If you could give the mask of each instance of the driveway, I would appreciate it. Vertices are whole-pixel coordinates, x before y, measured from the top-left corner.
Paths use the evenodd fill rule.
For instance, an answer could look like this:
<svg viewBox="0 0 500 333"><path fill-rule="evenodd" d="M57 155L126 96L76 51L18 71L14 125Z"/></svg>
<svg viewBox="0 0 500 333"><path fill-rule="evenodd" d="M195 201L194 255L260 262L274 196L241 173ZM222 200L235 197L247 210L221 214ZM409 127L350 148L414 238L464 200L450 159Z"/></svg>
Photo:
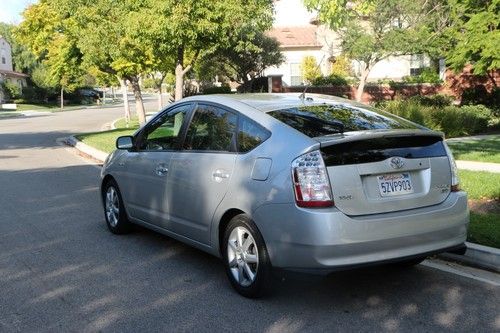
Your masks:
<svg viewBox="0 0 500 333"><path fill-rule="evenodd" d="M101 110L83 110L12 119L0 119L0 332L109 331L132 332L165 331L317 332L328 331L461 331L488 332L500 330L500 291L498 275L489 274L484 278L474 277L478 272L456 274L440 263L432 261L406 270L384 267L337 273L325 279L286 280L277 283L275 292L271 297L260 300L243 299L233 291L226 279L221 262L213 257L168 238L143 229L127 236L114 236L106 230L98 192L99 168L80 157L71 149L57 144L55 139L77 133L99 130L103 124L121 116L121 108L109 108Z"/></svg>

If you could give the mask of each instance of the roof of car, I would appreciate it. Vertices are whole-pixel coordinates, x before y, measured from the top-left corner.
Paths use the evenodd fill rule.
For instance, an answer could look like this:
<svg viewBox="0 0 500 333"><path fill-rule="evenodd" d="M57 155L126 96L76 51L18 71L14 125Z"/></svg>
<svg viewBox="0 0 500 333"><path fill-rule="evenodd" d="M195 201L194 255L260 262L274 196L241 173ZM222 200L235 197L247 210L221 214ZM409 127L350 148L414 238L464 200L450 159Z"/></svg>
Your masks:
<svg viewBox="0 0 500 333"><path fill-rule="evenodd" d="M225 100L234 100L248 105L260 111L265 112L291 107L297 107L309 105L328 103L355 103L352 101L337 97L327 95L313 94L306 93L305 98L301 98L302 93L250 93L246 94L232 94L200 95L191 97L188 99L197 100L203 100L216 102L218 99L221 103Z"/></svg>

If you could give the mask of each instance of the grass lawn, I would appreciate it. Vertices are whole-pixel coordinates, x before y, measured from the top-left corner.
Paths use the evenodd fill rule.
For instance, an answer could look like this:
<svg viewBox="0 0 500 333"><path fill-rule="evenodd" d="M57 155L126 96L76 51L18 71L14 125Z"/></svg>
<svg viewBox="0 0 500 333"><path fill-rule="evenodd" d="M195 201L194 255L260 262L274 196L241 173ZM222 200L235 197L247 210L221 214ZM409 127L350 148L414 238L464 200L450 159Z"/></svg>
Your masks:
<svg viewBox="0 0 500 333"><path fill-rule="evenodd" d="M469 227L468 236L468 240L472 242L491 247L500 248L500 214L496 213L480 214L471 212L471 221Z"/></svg>
<svg viewBox="0 0 500 333"><path fill-rule="evenodd" d="M16 111L25 111L29 110L44 111L54 111L60 107L59 105L53 104L17 104L17 108Z"/></svg>
<svg viewBox="0 0 500 333"><path fill-rule="evenodd" d="M495 173L479 171L459 170L460 187L465 190L468 194L469 199L495 199L499 200L500 196L500 173Z"/></svg>
<svg viewBox="0 0 500 333"><path fill-rule="evenodd" d="M128 129L129 128L138 128L139 126L139 122L137 118L138 117L132 117L130 121ZM118 128L127 128L125 118L121 118L115 123L115 127Z"/></svg>
<svg viewBox="0 0 500 333"><path fill-rule="evenodd" d="M474 140L466 140L459 142L448 142L448 144L454 153L454 157L458 160L463 160L487 162L500 163L500 135L495 135L488 139Z"/></svg>
<svg viewBox="0 0 500 333"><path fill-rule="evenodd" d="M78 135L75 137L88 145L105 152L110 153L116 149L115 143L117 138L120 136L131 135L136 131L136 128L128 128L130 129L123 128L113 130L101 132L87 133Z"/></svg>

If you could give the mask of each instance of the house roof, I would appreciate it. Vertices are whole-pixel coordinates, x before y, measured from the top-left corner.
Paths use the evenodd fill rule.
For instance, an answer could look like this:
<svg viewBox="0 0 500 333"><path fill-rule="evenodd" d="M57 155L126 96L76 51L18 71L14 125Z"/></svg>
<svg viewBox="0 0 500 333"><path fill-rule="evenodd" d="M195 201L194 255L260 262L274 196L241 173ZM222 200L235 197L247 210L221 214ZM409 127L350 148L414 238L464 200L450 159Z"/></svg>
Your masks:
<svg viewBox="0 0 500 333"><path fill-rule="evenodd" d="M282 47L321 47L321 45L317 39L316 35L317 27L310 25L312 26L288 27L276 27L269 31L268 35L277 39L281 46Z"/></svg>
<svg viewBox="0 0 500 333"><path fill-rule="evenodd" d="M0 70L0 75L12 78L23 78L28 77L30 76L26 74L13 71L4 70Z"/></svg>

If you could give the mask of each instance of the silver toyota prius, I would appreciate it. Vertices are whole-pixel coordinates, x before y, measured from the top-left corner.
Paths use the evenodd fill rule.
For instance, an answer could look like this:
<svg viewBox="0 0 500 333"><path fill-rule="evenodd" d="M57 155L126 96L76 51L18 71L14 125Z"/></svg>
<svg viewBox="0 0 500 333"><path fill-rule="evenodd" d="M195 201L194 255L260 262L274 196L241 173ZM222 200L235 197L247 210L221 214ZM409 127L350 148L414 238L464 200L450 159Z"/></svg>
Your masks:
<svg viewBox="0 0 500 333"><path fill-rule="evenodd" d="M115 151L108 157L103 166L101 191L107 227L115 234L127 233L134 223L152 229L222 258L230 283L244 297L257 297L270 288L273 269L325 274L337 270L375 264L395 262L406 265L417 264L429 255L463 248L469 219L466 193L460 190L455 163L442 134L365 105L334 97L310 94L243 94L239 95L213 95L189 97L170 105L159 113L133 135L118 138Z"/></svg>

